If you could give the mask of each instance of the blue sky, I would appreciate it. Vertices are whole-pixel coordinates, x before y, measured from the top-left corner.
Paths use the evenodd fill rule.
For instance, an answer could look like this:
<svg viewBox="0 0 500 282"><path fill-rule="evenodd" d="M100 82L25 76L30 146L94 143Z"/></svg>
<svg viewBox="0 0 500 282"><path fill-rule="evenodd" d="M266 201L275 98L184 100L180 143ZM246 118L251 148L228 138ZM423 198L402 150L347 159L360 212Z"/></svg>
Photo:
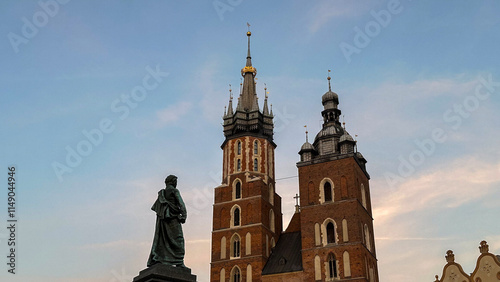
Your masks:
<svg viewBox="0 0 500 282"><path fill-rule="evenodd" d="M499 109L500 78L498 48L500 41L500 3L492 1L457 1L453 6L440 1L289 1L285 4L266 1L39 1L3 1L0 5L0 92L2 99L0 106L0 160L6 184L7 166L17 166L18 263L16 276L8 274L6 265L0 268L1 281L104 281L129 281L145 266L156 221L150 207L167 174L176 174L190 214L184 229L187 247L186 263L203 282L209 278L212 189L220 183L222 130L221 117L229 97L229 83L237 93L246 54L246 22L252 25L252 61L258 72L258 93L262 104L266 82L275 115L276 169L277 179L297 175L297 153L304 140L304 124L314 136L320 129L321 95L327 91L327 69L332 69L332 89L338 93L348 132L358 135L358 148L368 160L380 281L431 281L435 274L441 274L446 250L453 249L466 272L472 272L481 240L488 240L492 252L500 254L500 229L496 215L500 212ZM278 181L276 189L283 199L284 228L294 210L293 196L299 190L296 177ZM7 231L0 231L0 255L7 256ZM78 149L85 154L69 165L66 159L69 151ZM0 193L0 209L6 210L7 192ZM58 175L54 169L56 162L68 168ZM83 132L93 135L94 145ZM138 92L146 83L148 90Z"/></svg>

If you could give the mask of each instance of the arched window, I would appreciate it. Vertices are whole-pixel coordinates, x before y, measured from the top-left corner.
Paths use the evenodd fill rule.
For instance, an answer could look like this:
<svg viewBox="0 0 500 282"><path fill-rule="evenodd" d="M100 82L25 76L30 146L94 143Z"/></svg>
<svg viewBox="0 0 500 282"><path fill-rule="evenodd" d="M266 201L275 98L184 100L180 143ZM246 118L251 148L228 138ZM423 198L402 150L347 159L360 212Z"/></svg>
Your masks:
<svg viewBox="0 0 500 282"><path fill-rule="evenodd" d="M246 250L245 255L250 255L251 253L251 234L248 232L246 235Z"/></svg>
<svg viewBox="0 0 500 282"><path fill-rule="evenodd" d="M241 182L239 181L237 181L235 187L235 199L240 199L241 197Z"/></svg>
<svg viewBox="0 0 500 282"><path fill-rule="evenodd" d="M231 242L230 251L231 258L239 258L241 255L241 240L239 235L238 234L234 234L231 238Z"/></svg>
<svg viewBox="0 0 500 282"><path fill-rule="evenodd" d="M272 204L270 205L274 205L274 189L272 184L270 184L269 187L269 202Z"/></svg>
<svg viewBox="0 0 500 282"><path fill-rule="evenodd" d="M365 223L364 227L365 243L368 250L371 251L371 242L370 233L367 225Z"/></svg>
<svg viewBox="0 0 500 282"><path fill-rule="evenodd" d="M254 171L258 171L258 160L256 157L254 160Z"/></svg>
<svg viewBox="0 0 500 282"><path fill-rule="evenodd" d="M327 235L327 244L334 243L335 243L335 228L333 223L331 222L329 222L326 227Z"/></svg>
<svg viewBox="0 0 500 282"><path fill-rule="evenodd" d="M258 155L258 142L256 139L254 142L254 155Z"/></svg>
<svg viewBox="0 0 500 282"><path fill-rule="evenodd" d="M322 279L321 270L321 265L320 257L317 255L316 255L314 260L315 276L315 280L317 281Z"/></svg>
<svg viewBox="0 0 500 282"><path fill-rule="evenodd" d="M238 159L237 162L237 171L241 171L241 159Z"/></svg>
<svg viewBox="0 0 500 282"><path fill-rule="evenodd" d="M269 223L270 227L269 225L271 231L274 232L275 232L275 220L274 211L271 209L269 213Z"/></svg>
<svg viewBox="0 0 500 282"><path fill-rule="evenodd" d="M316 223L315 226L315 245L317 246L321 245L321 240L320 227L319 223Z"/></svg>
<svg viewBox="0 0 500 282"><path fill-rule="evenodd" d="M239 226L240 224L240 210L239 208L235 208L234 211L234 215L233 220L234 218L234 224L232 225L236 226Z"/></svg>
<svg viewBox="0 0 500 282"><path fill-rule="evenodd" d="M343 239L344 242L348 242L349 241L348 234L348 229L347 220L345 219L343 219L342 222Z"/></svg>
<svg viewBox="0 0 500 282"><path fill-rule="evenodd" d="M337 278L338 273L337 268L337 264L336 259L334 254L330 253L328 257L328 269L329 273L328 273L327 277L331 279L332 278Z"/></svg>
<svg viewBox="0 0 500 282"><path fill-rule="evenodd" d="M367 208L366 201L366 194L365 189L363 184L361 184L361 190L362 204L365 209Z"/></svg>
<svg viewBox="0 0 500 282"><path fill-rule="evenodd" d="M265 244L266 252L266 256L269 257L269 238L267 234L266 235L266 246Z"/></svg>
<svg viewBox="0 0 500 282"><path fill-rule="evenodd" d="M318 193L319 191L319 203L322 204L326 203L333 202L335 198L335 191L334 187L335 185L333 181L329 178L323 178L323 179L319 184L316 189L319 189L315 192L314 192L312 196L314 201L318 200L314 194ZM311 195L310 197L310 203L311 201Z"/></svg>
<svg viewBox="0 0 500 282"><path fill-rule="evenodd" d="M240 226L241 222L241 207L238 205L233 205L233 206L230 211L230 218L231 216L230 223L230 228Z"/></svg>
<svg viewBox="0 0 500 282"><path fill-rule="evenodd" d="M329 182L325 182L324 187L324 196L325 202L333 201L332 200L332 187L330 183Z"/></svg>
<svg viewBox="0 0 500 282"><path fill-rule="evenodd" d="M241 276L240 269L236 266L232 269L231 274L231 276L230 281L233 282L240 282L241 280Z"/></svg>
<svg viewBox="0 0 500 282"><path fill-rule="evenodd" d="M252 282L252 268L251 264L248 264L247 267L247 282Z"/></svg>
<svg viewBox="0 0 500 282"><path fill-rule="evenodd" d="M226 257L226 238L225 236L221 238L221 252L220 257L221 259L225 259Z"/></svg>
<svg viewBox="0 0 500 282"><path fill-rule="evenodd" d="M351 276L350 259L349 253L346 251L344 251L343 256L344 273L344 277L349 277Z"/></svg>
<svg viewBox="0 0 500 282"><path fill-rule="evenodd" d="M220 282L225 282L225 270L223 267L220 271Z"/></svg>
<svg viewBox="0 0 500 282"><path fill-rule="evenodd" d="M241 155L241 141L238 141L237 144L237 155Z"/></svg>

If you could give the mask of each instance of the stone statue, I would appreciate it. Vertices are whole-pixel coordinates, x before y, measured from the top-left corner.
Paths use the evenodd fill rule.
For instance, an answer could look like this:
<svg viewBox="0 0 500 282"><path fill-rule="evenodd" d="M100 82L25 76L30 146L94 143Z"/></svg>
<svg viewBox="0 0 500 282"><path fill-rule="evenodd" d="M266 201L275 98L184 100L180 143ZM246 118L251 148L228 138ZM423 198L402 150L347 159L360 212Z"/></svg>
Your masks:
<svg viewBox="0 0 500 282"><path fill-rule="evenodd" d="M148 267L158 264L163 264L177 267L186 268L183 262L185 253L184 240L181 224L186 222L187 214L185 205L178 189L176 188L177 184L177 177L173 175L169 175L165 180L166 187L158 192L158 197L151 209L156 212L156 227L151 251L149 259L147 263Z"/></svg>

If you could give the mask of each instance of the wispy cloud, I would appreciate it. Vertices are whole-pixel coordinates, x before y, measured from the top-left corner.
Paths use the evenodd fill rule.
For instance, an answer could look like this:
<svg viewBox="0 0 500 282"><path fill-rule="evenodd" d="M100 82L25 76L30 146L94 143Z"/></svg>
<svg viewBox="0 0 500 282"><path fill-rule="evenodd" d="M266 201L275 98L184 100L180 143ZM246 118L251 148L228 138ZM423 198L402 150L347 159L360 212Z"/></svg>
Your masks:
<svg viewBox="0 0 500 282"><path fill-rule="evenodd" d="M313 33L317 32L321 28L335 18L348 18L358 16L368 12L371 4L359 5L359 2L351 1L342 1L322 1L316 2L308 14L309 22L309 30Z"/></svg>
<svg viewBox="0 0 500 282"><path fill-rule="evenodd" d="M362 93L369 93L374 99L355 99L355 109L358 114L347 114L348 121L359 124L358 130L365 136L371 136L374 140L391 136L395 138L402 137L409 137L408 128L412 128L414 134L421 130L432 129L443 124L443 113L455 104L462 103L465 97L474 94L475 88L478 84L477 78L461 74L453 77L443 77L431 79L419 79L407 83L403 82L386 81L378 85L370 85L346 91L344 97L357 97ZM370 116L370 124L365 121ZM416 114L420 114L418 118L414 118ZM479 105L484 108L486 103ZM353 105L350 102L347 106Z"/></svg>
<svg viewBox="0 0 500 282"><path fill-rule="evenodd" d="M437 207L448 208L456 208L467 203L472 202L484 197L495 191L493 186L500 184L500 174L498 174L498 163L493 164L474 158L469 157L456 160L454 162L445 164L439 164L429 170L430 172L409 179L396 188L396 190L386 194L383 199L378 199L374 205L373 213L378 223L382 226L394 218L405 214L433 209ZM371 183L376 186L383 187L382 183Z"/></svg>
<svg viewBox="0 0 500 282"><path fill-rule="evenodd" d="M157 112L156 114L159 121L159 126L165 126L175 122L179 120L191 110L192 106L192 103L183 101L176 104L170 106Z"/></svg>

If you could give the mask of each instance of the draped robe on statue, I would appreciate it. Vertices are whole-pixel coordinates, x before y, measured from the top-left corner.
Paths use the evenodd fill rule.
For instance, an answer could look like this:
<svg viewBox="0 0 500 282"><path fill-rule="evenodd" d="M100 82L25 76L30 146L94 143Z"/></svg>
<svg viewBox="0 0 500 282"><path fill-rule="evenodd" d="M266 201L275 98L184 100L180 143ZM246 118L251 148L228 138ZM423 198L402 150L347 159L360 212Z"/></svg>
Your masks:
<svg viewBox="0 0 500 282"><path fill-rule="evenodd" d="M150 255L147 265L150 266L159 263L184 267L183 261L185 252L184 243L184 239L181 224L185 222L187 215L186 208L179 191L176 187L177 183L177 177L170 175L165 181L166 187L158 192L158 197L151 209L157 213L156 226L154 238Z"/></svg>

